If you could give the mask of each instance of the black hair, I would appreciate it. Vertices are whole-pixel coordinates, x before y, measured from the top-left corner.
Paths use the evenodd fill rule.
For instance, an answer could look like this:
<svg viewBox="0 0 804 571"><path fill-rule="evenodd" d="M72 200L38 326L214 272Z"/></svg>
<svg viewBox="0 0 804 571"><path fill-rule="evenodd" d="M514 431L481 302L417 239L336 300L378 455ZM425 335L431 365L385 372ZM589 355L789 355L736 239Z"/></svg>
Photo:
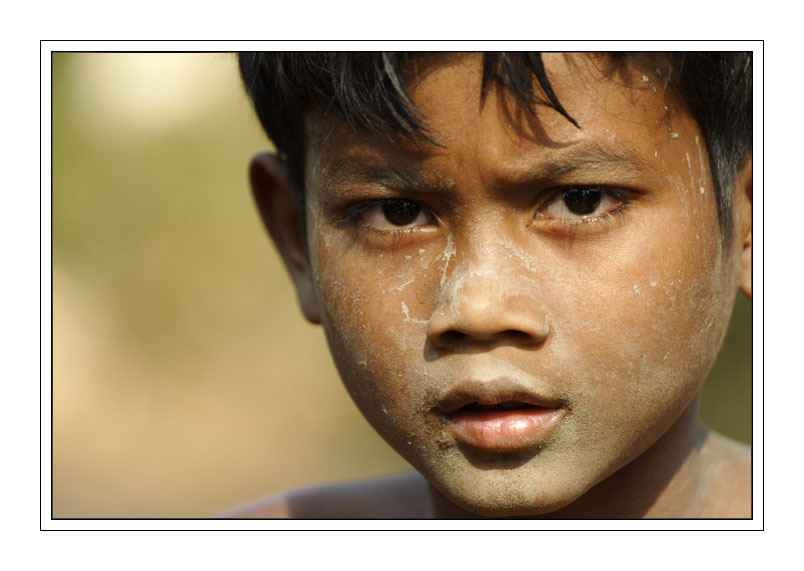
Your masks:
<svg viewBox="0 0 804 571"><path fill-rule="evenodd" d="M425 117L410 98L402 75L421 53L375 52L244 52L238 58L242 78L263 127L287 165L302 204L304 200L305 115L313 106L336 114L357 131L367 131L386 136L400 134L415 143L439 145L430 135ZM732 190L735 174L752 152L752 54L740 52L675 52L666 54L671 67L665 76L684 101L698 124L707 149L717 204L717 211L724 237L730 235L732 227ZM501 83L531 115L535 104L553 108L575 126L581 128L556 98L538 52L484 53L482 90L484 94L491 80ZM622 61L628 54L619 52L612 54L614 61ZM541 93L534 92L534 78Z"/></svg>

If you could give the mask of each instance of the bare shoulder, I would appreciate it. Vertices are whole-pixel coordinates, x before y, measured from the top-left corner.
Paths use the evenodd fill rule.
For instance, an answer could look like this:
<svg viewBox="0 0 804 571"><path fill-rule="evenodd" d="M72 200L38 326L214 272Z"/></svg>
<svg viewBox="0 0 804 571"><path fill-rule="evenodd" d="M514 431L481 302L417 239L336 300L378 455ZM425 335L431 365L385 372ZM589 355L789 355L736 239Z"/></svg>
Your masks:
<svg viewBox="0 0 804 571"><path fill-rule="evenodd" d="M278 519L291 517L287 498L285 494L277 494L231 508L224 512L216 515L215 518L232 519Z"/></svg>
<svg viewBox="0 0 804 571"><path fill-rule="evenodd" d="M217 517L224 518L283 518L336 519L365 518L427 518L430 513L430 497L424 477L416 473L412 473L363 481L296 490L277 494L228 511Z"/></svg>
<svg viewBox="0 0 804 571"><path fill-rule="evenodd" d="M707 439L705 456L710 485L709 517L742 518L751 518L751 450L750 446L735 441L714 432L710 432Z"/></svg>

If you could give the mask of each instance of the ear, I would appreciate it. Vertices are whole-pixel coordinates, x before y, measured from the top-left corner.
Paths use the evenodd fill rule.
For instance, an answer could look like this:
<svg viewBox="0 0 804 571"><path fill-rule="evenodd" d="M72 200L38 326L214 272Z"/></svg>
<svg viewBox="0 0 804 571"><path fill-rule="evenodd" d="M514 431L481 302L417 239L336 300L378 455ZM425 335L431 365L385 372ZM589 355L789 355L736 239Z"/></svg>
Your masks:
<svg viewBox="0 0 804 571"><path fill-rule="evenodd" d="M739 171L735 180L734 195L735 227L737 234L736 238L741 246L740 261L740 287L744 294L751 299L752 293L752 156L749 157Z"/></svg>
<svg viewBox="0 0 804 571"><path fill-rule="evenodd" d="M298 200L294 191L286 165L273 153L259 153L251 161L249 171L252 192L262 219L281 256L295 286L302 312L311 323L320 324L320 313L316 299L311 269L305 248Z"/></svg>

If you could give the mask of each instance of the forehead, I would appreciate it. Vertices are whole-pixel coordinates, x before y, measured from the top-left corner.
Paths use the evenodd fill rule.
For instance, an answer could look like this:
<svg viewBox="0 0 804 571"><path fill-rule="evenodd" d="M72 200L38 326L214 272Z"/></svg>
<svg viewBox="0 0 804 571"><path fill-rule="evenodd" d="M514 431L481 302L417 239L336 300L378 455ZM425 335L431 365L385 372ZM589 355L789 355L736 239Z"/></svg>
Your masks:
<svg viewBox="0 0 804 571"><path fill-rule="evenodd" d="M400 166L428 163L432 166L430 178L443 178L445 164L471 162L480 168L488 165L500 173L533 170L536 157L545 163L533 176L576 168L640 168L673 145L678 150L679 131L696 129L691 118L673 92L669 67L660 55L638 54L616 60L604 55L550 53L543 56L546 74L559 101L580 126L576 127L556 110L544 105L532 105L532 113L498 82L491 80L483 90L483 54L441 54L419 57L403 73L410 96L424 116L428 134L437 145L415 144L401 136L386 138L352 129L342 120L318 110L309 114L306 121L308 153L308 174L324 175L327 179L359 176L361 171L386 170L405 170ZM542 93L534 81L536 95Z"/></svg>

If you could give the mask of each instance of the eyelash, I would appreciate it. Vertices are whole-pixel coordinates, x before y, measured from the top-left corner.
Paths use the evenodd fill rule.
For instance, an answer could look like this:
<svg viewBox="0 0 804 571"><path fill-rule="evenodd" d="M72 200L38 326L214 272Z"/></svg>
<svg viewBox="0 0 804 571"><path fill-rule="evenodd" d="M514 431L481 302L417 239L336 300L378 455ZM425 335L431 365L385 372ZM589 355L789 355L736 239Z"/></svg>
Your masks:
<svg viewBox="0 0 804 571"><path fill-rule="evenodd" d="M416 240L416 235L424 232L420 227L416 227L398 230L388 231L380 230L364 225L354 227L357 233L362 233L362 238L366 241L368 249L384 249L390 247L394 250L404 247L410 242Z"/></svg>
<svg viewBox="0 0 804 571"><path fill-rule="evenodd" d="M631 200L620 191L601 186L589 185L556 188L546 200L542 202L529 225L538 224L542 231L560 237L568 237L572 239L579 235L602 234L613 228L621 220L624 213L630 206ZM347 207L346 213L336 222L349 228L355 240L363 240L369 249L400 248L415 240L419 234L425 232L429 225L416 226L391 230L382 230L360 221L359 218L372 208L400 199L381 199L361 202ZM599 215L579 218L567 218L540 216L542 211L563 195L580 190L591 190L615 199L619 204L614 208ZM423 211L437 222L435 215L420 205Z"/></svg>
<svg viewBox="0 0 804 571"><path fill-rule="evenodd" d="M601 234L610 230L622 221L622 217L631 204L631 199L618 190L606 187L593 185L580 185L557 189L543 202L531 221L531 225L535 223L539 224L544 231L557 236L575 238L580 231L583 235L590 234ZM599 215L576 218L565 218L545 216L539 216L542 211L564 195L583 190L589 190L597 192L616 200L619 204L615 207Z"/></svg>
<svg viewBox="0 0 804 571"><path fill-rule="evenodd" d="M348 207L346 213L337 223L346 227L351 231L354 240L364 240L368 249L384 249L390 247L395 250L406 245L411 241L415 241L416 235L426 231L427 226L417 226L392 230L381 230L360 221L360 217L372 208L400 199L382 199L362 202ZM423 211L427 212L432 219L437 218L424 207L420 205Z"/></svg>

